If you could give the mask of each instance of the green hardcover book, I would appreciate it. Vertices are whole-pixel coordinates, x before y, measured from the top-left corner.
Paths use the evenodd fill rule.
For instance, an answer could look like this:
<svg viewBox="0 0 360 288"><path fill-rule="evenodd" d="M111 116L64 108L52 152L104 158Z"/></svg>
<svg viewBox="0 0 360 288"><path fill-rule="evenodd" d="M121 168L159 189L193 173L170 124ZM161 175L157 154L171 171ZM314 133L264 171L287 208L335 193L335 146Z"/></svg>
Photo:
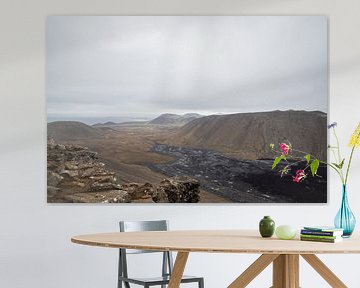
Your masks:
<svg viewBox="0 0 360 288"><path fill-rule="evenodd" d="M341 242L342 240L341 236L340 238L330 239L322 238L318 238L304 237L300 236L301 241L308 241L319 242L330 243L334 243Z"/></svg>
<svg viewBox="0 0 360 288"><path fill-rule="evenodd" d="M312 235L304 234L300 234L301 237L306 238L321 239L332 239L343 238L340 236L334 236L318 235Z"/></svg>

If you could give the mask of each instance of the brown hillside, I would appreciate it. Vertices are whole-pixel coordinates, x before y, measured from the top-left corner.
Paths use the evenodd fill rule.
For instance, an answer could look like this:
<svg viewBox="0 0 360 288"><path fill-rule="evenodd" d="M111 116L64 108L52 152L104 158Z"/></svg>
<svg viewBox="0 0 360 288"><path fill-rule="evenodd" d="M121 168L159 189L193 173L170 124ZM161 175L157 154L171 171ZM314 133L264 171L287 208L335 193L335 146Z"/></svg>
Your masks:
<svg viewBox="0 0 360 288"><path fill-rule="evenodd" d="M274 156L269 150L269 143L275 143L276 144L288 139L294 148L312 153L324 161L327 156L327 118L325 113L316 111L313 112L289 110L291 111L280 111L249 113L242 113L227 115L212 115L196 119L180 128L167 142L167 144L178 146L187 146L196 148L211 149L232 154L237 157L245 159L254 159L265 158Z"/></svg>
<svg viewBox="0 0 360 288"><path fill-rule="evenodd" d="M204 116L196 113L189 113L182 115L180 115L167 113L161 115L154 119L147 123L150 123L148 124L166 125L181 126L186 124L196 119L203 117Z"/></svg>
<svg viewBox="0 0 360 288"><path fill-rule="evenodd" d="M47 128L48 136L58 141L65 141L77 139L83 139L94 138L99 137L103 135L103 133L100 129L89 126L81 122L73 121L58 121L52 122L47 124Z"/></svg>

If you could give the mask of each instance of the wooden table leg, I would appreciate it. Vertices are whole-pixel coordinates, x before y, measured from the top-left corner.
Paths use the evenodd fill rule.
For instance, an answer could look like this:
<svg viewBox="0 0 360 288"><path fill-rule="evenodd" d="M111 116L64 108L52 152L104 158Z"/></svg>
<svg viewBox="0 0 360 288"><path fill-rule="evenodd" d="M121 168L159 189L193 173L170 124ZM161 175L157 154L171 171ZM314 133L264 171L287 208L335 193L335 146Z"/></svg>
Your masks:
<svg viewBox="0 0 360 288"><path fill-rule="evenodd" d="M347 288L347 286L329 269L316 255L312 254L302 254L301 256L316 270L331 287L338 288Z"/></svg>
<svg viewBox="0 0 360 288"><path fill-rule="evenodd" d="M282 254L274 260L273 265L273 288L299 288L299 255L287 254Z"/></svg>
<svg viewBox="0 0 360 288"><path fill-rule="evenodd" d="M293 255L286 255L288 256L289 278L289 287L292 288L299 288L299 255L295 255L291 254Z"/></svg>
<svg viewBox="0 0 360 288"><path fill-rule="evenodd" d="M189 253L190 252L178 252L176 258L173 269L168 287L169 288L179 288L180 286L181 281L185 268Z"/></svg>
<svg viewBox="0 0 360 288"><path fill-rule="evenodd" d="M228 286L228 288L244 288L271 263L280 255L277 254L263 254L244 271L239 277Z"/></svg>

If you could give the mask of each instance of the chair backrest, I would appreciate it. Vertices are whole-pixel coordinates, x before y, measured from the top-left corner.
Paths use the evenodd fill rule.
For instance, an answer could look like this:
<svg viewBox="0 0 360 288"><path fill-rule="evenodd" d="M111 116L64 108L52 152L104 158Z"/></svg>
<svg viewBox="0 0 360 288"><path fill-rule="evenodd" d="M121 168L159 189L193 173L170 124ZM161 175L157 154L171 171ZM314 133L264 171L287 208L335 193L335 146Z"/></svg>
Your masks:
<svg viewBox="0 0 360 288"><path fill-rule="evenodd" d="M168 221L166 220L156 220L154 221L121 221L119 222L120 226L120 231L123 232L147 231L167 231L168 229Z"/></svg>
<svg viewBox="0 0 360 288"><path fill-rule="evenodd" d="M119 249L119 276L128 277L127 264L127 259L126 255L129 254L152 253L163 253L162 268L162 275L164 276L172 274L173 261L171 252L167 251L164 252L160 251L140 250L132 249ZM167 231L169 226L167 220L160 220L156 221L119 221L120 228L120 232L126 232L149 231Z"/></svg>
<svg viewBox="0 0 360 288"><path fill-rule="evenodd" d="M119 222L120 228L120 232L128 232L147 231L167 231L168 229L168 221L166 220L157 220L155 221L121 221ZM155 253L160 251L141 250L131 249L130 249L126 249L126 254L130 254L151 253Z"/></svg>

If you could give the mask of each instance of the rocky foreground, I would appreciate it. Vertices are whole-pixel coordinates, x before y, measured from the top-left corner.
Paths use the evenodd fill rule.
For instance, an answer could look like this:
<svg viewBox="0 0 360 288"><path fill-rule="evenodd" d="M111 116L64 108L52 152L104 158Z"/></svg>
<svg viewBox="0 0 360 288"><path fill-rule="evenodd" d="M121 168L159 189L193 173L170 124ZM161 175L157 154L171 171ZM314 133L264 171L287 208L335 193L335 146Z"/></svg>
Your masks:
<svg viewBox="0 0 360 288"><path fill-rule="evenodd" d="M96 152L90 151L85 147L76 145L66 144L58 144L53 139L49 139L47 147L47 197L49 203L67 202L84 203L127 203L131 202L140 203L192 203L199 202L200 198L199 182L189 177L171 177L162 181L159 185L155 185L148 183L134 183L118 184L115 173L107 169L104 163L100 162Z"/></svg>

